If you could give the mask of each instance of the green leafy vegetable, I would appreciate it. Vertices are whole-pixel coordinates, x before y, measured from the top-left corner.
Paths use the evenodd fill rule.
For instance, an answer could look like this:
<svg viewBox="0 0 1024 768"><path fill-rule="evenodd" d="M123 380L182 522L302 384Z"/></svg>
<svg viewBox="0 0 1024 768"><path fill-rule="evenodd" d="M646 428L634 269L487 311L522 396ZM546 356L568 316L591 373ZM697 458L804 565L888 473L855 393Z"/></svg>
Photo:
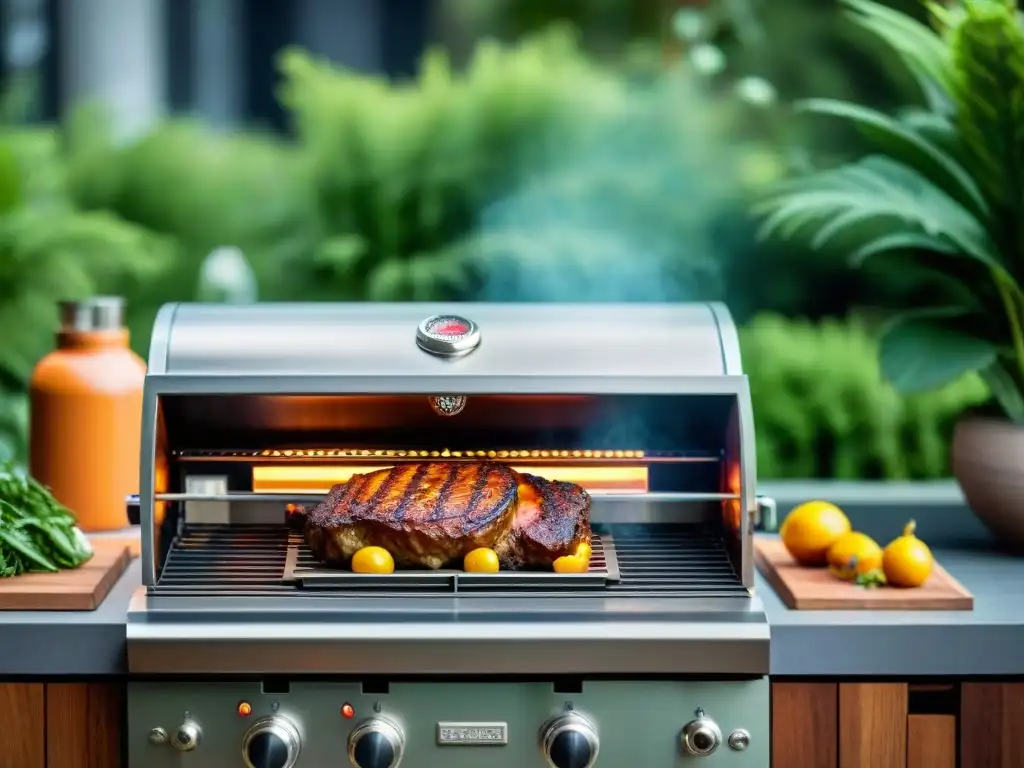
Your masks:
<svg viewBox="0 0 1024 768"><path fill-rule="evenodd" d="M88 561L93 555L92 547L79 528L72 513L55 499L49 491L20 468L9 462L0 462L0 577L7 577L33 571L54 571L77 568Z"/></svg>

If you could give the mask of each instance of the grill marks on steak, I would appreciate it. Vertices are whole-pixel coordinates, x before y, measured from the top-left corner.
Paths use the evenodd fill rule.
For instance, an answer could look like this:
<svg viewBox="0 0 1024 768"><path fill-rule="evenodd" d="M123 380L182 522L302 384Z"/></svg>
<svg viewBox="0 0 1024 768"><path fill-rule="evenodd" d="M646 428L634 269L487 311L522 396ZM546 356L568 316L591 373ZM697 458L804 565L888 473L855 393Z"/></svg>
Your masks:
<svg viewBox="0 0 1024 768"><path fill-rule="evenodd" d="M522 564L529 566L547 566L559 557L574 554L580 542L591 542L589 521L590 496L583 488L575 484L561 481L554 481L528 474L520 474L518 489L519 501L515 525L519 540L519 550Z"/></svg>
<svg viewBox="0 0 1024 768"><path fill-rule="evenodd" d="M316 560L333 567L347 567L353 554L364 546L381 546L388 550L400 566L437 569L448 565L461 567L461 558L477 547L494 548L504 567L549 566L558 557L574 553L580 541L590 541L589 515L590 497L581 486L518 473L505 464L489 463L430 462L404 465L352 477L348 482L333 487L325 499L306 515L305 538Z"/></svg>
<svg viewBox="0 0 1024 768"><path fill-rule="evenodd" d="M334 487L325 500L307 515L306 540L315 558L331 566L346 566L354 553L364 546L376 545L386 548L400 565L436 569L463 557L474 548L487 546L498 548L513 529L516 494L516 474L505 465L489 463L431 463L409 464L356 476L346 483Z"/></svg>

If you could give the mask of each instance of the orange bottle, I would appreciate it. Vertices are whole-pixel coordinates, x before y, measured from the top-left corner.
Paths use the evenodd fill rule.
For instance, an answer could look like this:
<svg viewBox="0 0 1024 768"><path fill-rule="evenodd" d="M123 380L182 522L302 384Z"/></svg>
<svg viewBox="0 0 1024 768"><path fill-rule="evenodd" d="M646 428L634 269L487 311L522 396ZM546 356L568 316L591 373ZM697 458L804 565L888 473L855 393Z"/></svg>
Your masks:
<svg viewBox="0 0 1024 768"><path fill-rule="evenodd" d="M57 349L43 358L34 370L30 386L30 472L76 515L81 529L91 532L121 529L128 525L125 496L138 493L143 391L146 364L129 348L129 331L123 326L124 301L115 297L98 297L80 302L61 303L61 327L57 335Z"/></svg>

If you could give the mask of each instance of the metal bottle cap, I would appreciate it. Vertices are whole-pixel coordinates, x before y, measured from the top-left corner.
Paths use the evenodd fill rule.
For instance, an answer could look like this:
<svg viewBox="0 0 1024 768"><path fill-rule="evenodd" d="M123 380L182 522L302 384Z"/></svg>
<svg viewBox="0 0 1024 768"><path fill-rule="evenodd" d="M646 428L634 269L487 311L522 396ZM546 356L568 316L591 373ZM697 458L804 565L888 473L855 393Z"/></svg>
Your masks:
<svg viewBox="0 0 1024 768"><path fill-rule="evenodd" d="M125 302L124 298L111 296L99 296L77 301L65 301L60 303L60 314L61 330L85 332L94 331L117 330L123 328Z"/></svg>
<svg viewBox="0 0 1024 768"><path fill-rule="evenodd" d="M481 338L480 330L476 323L471 320L455 315L436 315L423 320L417 328L416 343L422 350L439 357L459 357L470 353L480 344Z"/></svg>

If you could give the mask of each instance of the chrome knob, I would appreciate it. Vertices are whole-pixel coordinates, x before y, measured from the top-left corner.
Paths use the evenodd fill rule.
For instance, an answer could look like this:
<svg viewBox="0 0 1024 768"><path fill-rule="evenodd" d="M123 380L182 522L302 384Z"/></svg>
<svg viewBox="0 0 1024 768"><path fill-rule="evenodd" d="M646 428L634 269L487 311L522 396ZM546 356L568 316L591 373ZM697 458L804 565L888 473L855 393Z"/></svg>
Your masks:
<svg viewBox="0 0 1024 768"><path fill-rule="evenodd" d="M727 740L728 746L735 751L744 751L750 746L750 734L744 729L735 729L729 736Z"/></svg>
<svg viewBox="0 0 1024 768"><path fill-rule="evenodd" d="M599 749L599 741L596 728L587 718L573 712L549 720L542 728L540 735L540 748L550 768L590 768L595 764Z"/></svg>
<svg viewBox="0 0 1024 768"><path fill-rule="evenodd" d="M247 768L291 768L296 764L301 748L301 738L297 727L287 718L280 716L269 716L257 720L248 730L243 738L242 745L243 760Z"/></svg>
<svg viewBox="0 0 1024 768"><path fill-rule="evenodd" d="M701 757L713 754L722 743L722 734L716 723L709 718L699 717L684 726L680 738L683 751L688 755Z"/></svg>
<svg viewBox="0 0 1024 768"><path fill-rule="evenodd" d="M156 746L160 746L168 743L169 737L165 729L159 727L155 727L150 730L148 739L151 745Z"/></svg>
<svg viewBox="0 0 1024 768"><path fill-rule="evenodd" d="M198 724L194 720L187 719L177 728L170 738L170 743L173 748L181 752L193 751L199 744L202 733Z"/></svg>
<svg viewBox="0 0 1024 768"><path fill-rule="evenodd" d="M401 763L405 741L403 733L397 723L381 716L359 722L350 734L348 741L348 756L351 764L356 768L397 768Z"/></svg>

